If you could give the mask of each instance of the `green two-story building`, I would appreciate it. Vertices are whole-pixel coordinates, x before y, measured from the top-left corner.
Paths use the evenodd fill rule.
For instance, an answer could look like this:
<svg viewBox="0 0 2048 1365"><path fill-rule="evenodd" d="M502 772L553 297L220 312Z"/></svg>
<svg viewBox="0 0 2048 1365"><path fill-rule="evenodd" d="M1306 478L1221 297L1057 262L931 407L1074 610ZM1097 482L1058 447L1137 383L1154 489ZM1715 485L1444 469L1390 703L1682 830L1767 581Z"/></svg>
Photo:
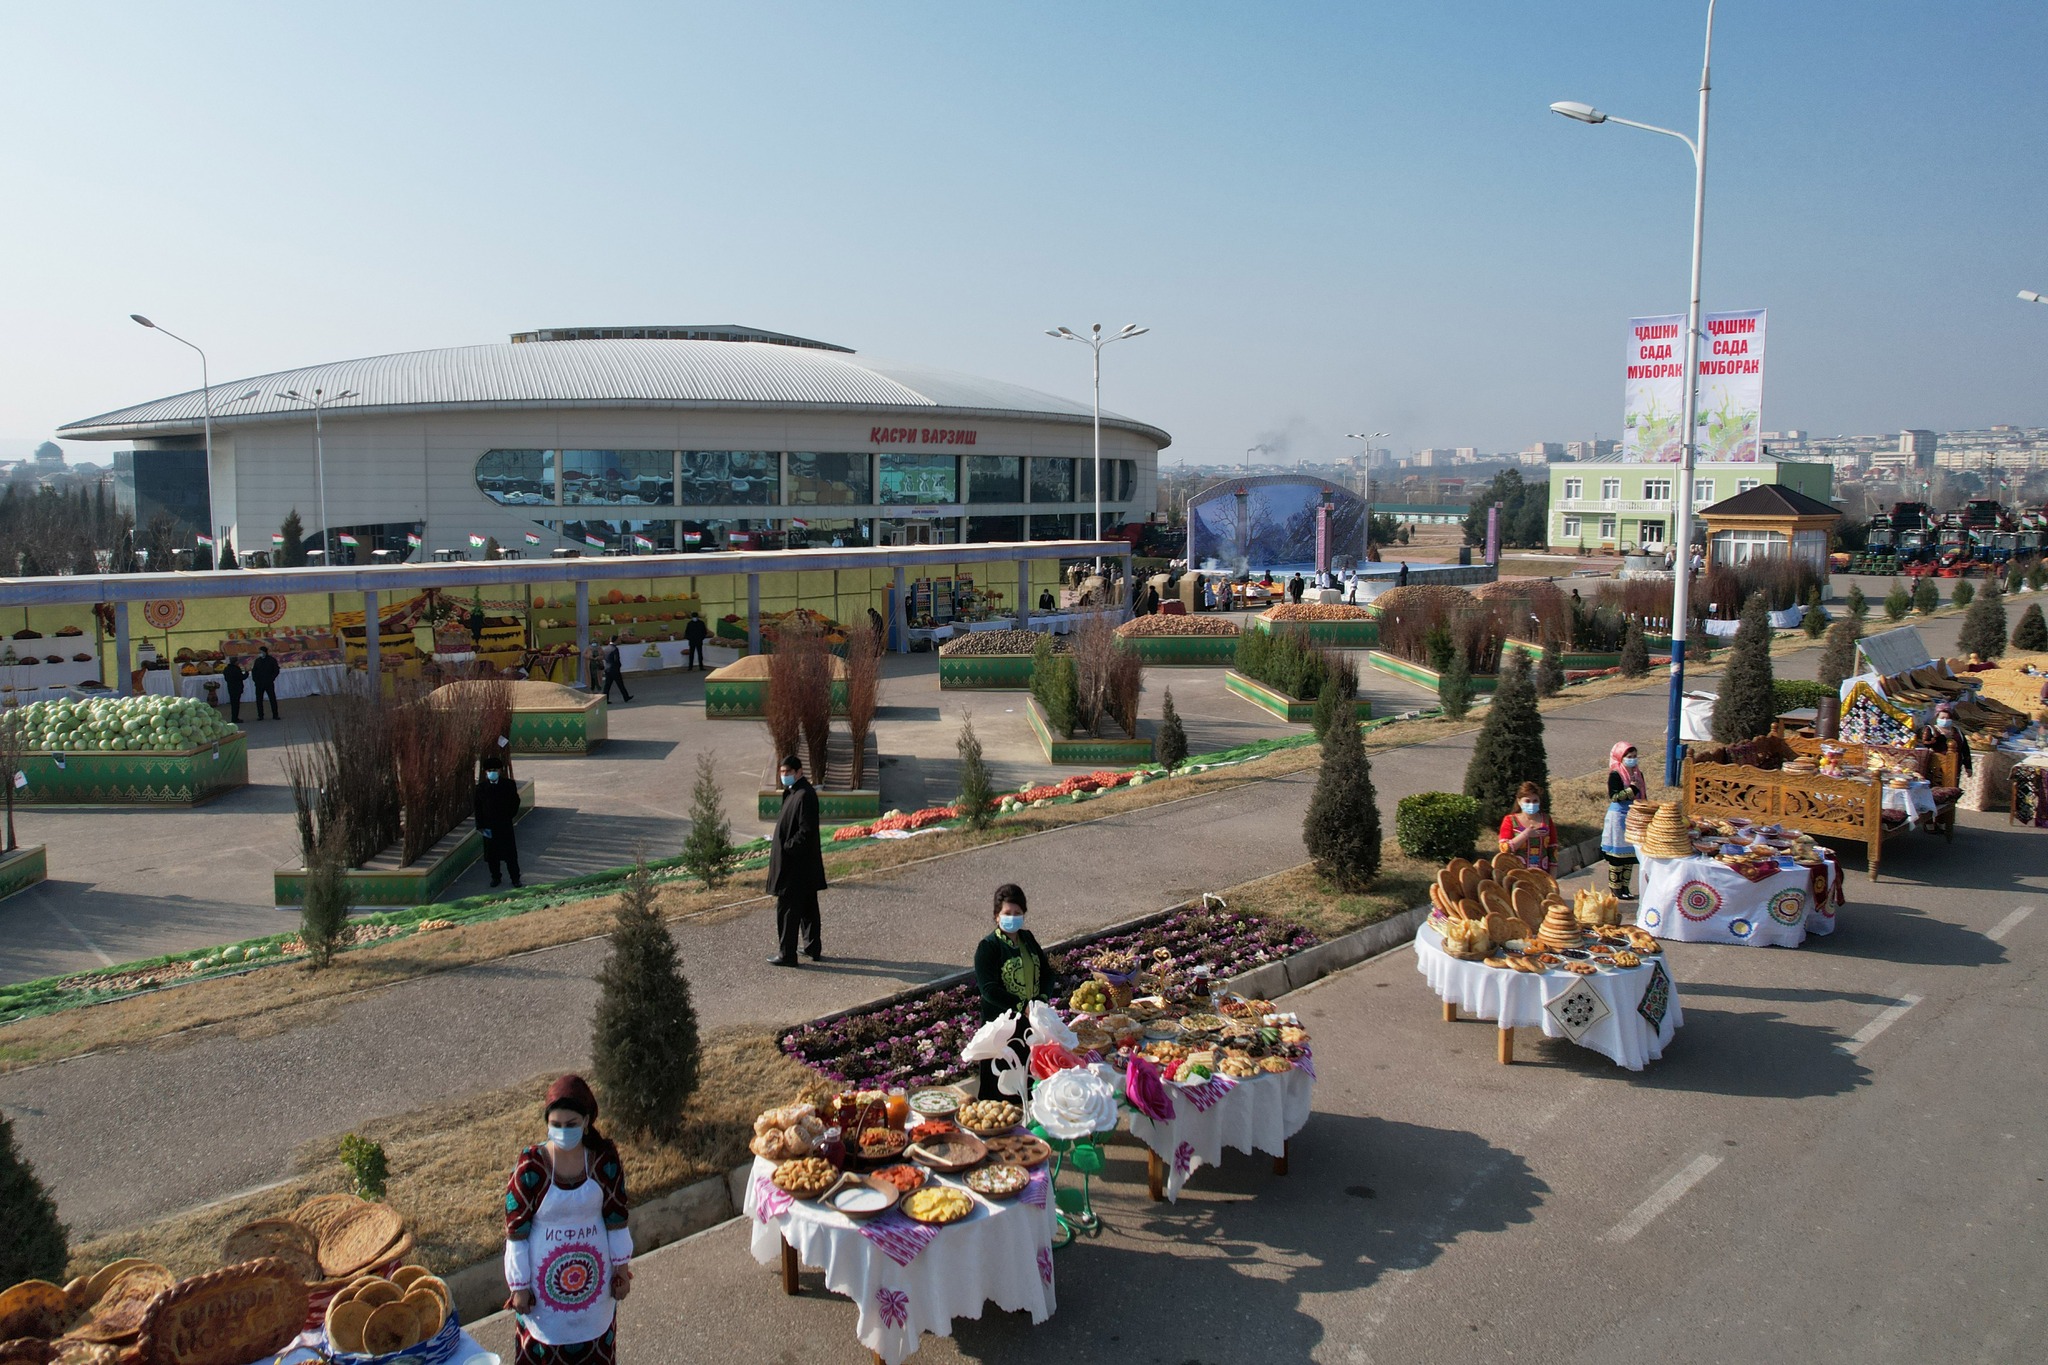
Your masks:
<svg viewBox="0 0 2048 1365"><path fill-rule="evenodd" d="M1549 541L1552 551L1630 552L1663 550L1675 528L1678 466L1669 464L1623 463L1611 460L1550 464L1549 469ZM1782 460L1768 457L1758 462L1703 464L1695 466L1692 508L1699 509L1768 483L1787 486L1825 503L1831 499L1833 467L1825 462Z"/></svg>

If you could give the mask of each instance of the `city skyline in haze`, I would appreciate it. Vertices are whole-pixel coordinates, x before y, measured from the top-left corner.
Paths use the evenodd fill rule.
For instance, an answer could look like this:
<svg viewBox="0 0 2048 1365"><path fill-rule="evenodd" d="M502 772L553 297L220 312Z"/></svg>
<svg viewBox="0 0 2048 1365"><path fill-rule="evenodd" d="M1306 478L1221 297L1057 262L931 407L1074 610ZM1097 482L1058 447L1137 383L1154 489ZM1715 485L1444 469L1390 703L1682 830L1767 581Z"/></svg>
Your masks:
<svg viewBox="0 0 2048 1365"><path fill-rule="evenodd" d="M140 311L206 347L216 381L362 355L496 341L536 326L738 322L1088 399L1087 356L1043 329L1138 321L1152 334L1104 352L1103 404L1172 432L1166 461L1229 462L1258 445L1280 464L1356 451L1346 432L1387 430L1386 448L1488 448L1619 435L1627 319L1683 309L1691 163L1672 140L1558 119L1546 105L1565 98L1690 132L1705 6L1588 3L1133 11L764 5L733 11L614 5L566 23L548 6L78 6L8 9L0 33L17 62L0 104L16 134L0 150L14 209L0 223L12 325L0 333L0 432L31 447L62 423L198 385L196 357L127 320ZM2048 100L2015 56L2048 40L2048 8L1970 2L1936 10L1895 2L1863 6L1722 4L1717 29L1705 271L1706 308L1772 310L1764 425L1850 433L2048 424L2048 313L2013 296L2048 284L2037 228L2048 193L2020 171L2040 159ZM106 460L109 444L67 442L72 459Z"/></svg>

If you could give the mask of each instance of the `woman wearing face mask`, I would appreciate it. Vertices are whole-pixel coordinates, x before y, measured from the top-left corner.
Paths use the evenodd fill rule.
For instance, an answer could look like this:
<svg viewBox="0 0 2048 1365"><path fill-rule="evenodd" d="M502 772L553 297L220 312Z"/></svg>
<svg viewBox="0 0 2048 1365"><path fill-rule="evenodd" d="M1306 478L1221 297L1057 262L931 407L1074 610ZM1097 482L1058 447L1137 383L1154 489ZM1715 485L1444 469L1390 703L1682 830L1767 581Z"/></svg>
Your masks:
<svg viewBox="0 0 2048 1365"><path fill-rule="evenodd" d="M524 1149L513 1168L505 1199L507 1307L516 1312L516 1365L616 1365L615 1301L626 1297L630 1287L632 1244L622 1163L616 1146L596 1130L597 1102L581 1076L564 1075L549 1088L543 1109L549 1139Z"/></svg>
<svg viewBox="0 0 2048 1365"><path fill-rule="evenodd" d="M1620 901L1635 900L1631 887L1632 871L1638 861L1636 850L1627 838L1626 823L1630 808L1636 800L1648 798L1646 780L1640 770L1638 749L1632 744L1622 740L1612 747L1607 783L1610 801L1604 820L1601 847L1608 865L1610 890Z"/></svg>
<svg viewBox="0 0 2048 1365"><path fill-rule="evenodd" d="M1521 857L1529 867L1548 872L1554 871L1558 842L1554 825L1542 809L1542 790L1536 783L1524 781L1517 793L1517 809L1505 816L1499 830L1499 850Z"/></svg>
<svg viewBox="0 0 2048 1365"><path fill-rule="evenodd" d="M1943 703L1938 706L1934 725L1921 730L1917 743L1937 753L1947 752L1953 746L1958 756L1958 781L1973 773L1973 756L1967 738L1956 721L1952 704Z"/></svg>
<svg viewBox="0 0 2048 1365"><path fill-rule="evenodd" d="M1029 911L1024 891L1012 883L995 889L993 911L995 927L977 946L974 965L983 1022L988 1022L1011 1010L1022 1020L1030 1001L1050 999L1054 983L1048 957L1024 922ZM979 1099L1006 1099L997 1088L991 1062L980 1062ZM1013 1046L1020 1058L1026 1055L1021 1026Z"/></svg>

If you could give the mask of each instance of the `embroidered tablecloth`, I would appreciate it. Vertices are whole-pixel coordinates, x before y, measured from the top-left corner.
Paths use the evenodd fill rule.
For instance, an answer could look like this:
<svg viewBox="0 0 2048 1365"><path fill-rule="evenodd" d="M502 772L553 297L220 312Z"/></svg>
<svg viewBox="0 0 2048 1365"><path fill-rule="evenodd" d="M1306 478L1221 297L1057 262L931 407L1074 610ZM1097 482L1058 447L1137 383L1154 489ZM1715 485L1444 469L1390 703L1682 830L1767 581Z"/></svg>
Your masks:
<svg viewBox="0 0 2048 1365"><path fill-rule="evenodd" d="M1827 866L1817 870L1781 859L1779 872L1756 883L1710 856L1673 859L1642 856L1642 888L1636 923L1664 940L1766 946L1799 946L1809 934L1830 935L1837 925L1831 889L1838 884L1839 870L1831 854L1821 851Z"/></svg>
<svg viewBox="0 0 2048 1365"><path fill-rule="evenodd" d="M858 1223L815 1202L794 1200L771 1184L773 1163L757 1158L750 1173L745 1204L754 1256L763 1266L777 1263L784 1241L795 1249L803 1265L823 1269L827 1288L854 1301L858 1310L856 1333L861 1344L894 1365L917 1351L922 1333L948 1337L955 1318L978 1319L987 1301L1004 1311L1029 1311L1035 1324L1045 1321L1055 1310L1052 1245L1055 1226L1052 1201L1039 1181L1039 1203L1026 1196L1003 1202L974 1197L976 1209L968 1218L945 1227L913 1252L908 1240L866 1236ZM907 1266L896 1258L911 1253Z"/></svg>
<svg viewBox="0 0 2048 1365"><path fill-rule="evenodd" d="M1610 1058L1625 1069L1639 1070L1662 1055L1683 1020L1675 986L1661 955L1646 957L1640 967L1581 976L1559 971L1534 974L1484 966L1482 962L1457 960L1443 951L1438 933L1425 922L1414 941L1418 967L1433 990L1467 1017L1497 1022L1501 1028L1539 1027L1547 1037L1564 1038Z"/></svg>
<svg viewBox="0 0 2048 1365"><path fill-rule="evenodd" d="M1311 1112L1314 1074L1299 1066L1286 1072L1266 1073L1239 1080L1221 1077L1193 1088L1169 1082L1165 1088L1174 1105L1175 1117L1163 1123L1138 1112L1130 1116L1130 1132L1166 1164L1165 1197L1174 1201L1190 1176L1203 1165L1220 1165L1224 1148L1283 1157L1287 1139L1305 1125Z"/></svg>

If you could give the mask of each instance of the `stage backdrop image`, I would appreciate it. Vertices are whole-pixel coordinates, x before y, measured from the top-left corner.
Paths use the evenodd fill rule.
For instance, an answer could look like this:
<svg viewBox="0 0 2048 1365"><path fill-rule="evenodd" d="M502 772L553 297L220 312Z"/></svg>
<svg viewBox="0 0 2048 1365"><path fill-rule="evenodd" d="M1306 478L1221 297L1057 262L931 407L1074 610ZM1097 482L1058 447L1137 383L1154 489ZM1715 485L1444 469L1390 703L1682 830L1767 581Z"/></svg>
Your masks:
<svg viewBox="0 0 2048 1365"><path fill-rule="evenodd" d="M1313 570L1317 566L1319 537L1327 541L1327 566L1342 568L1366 557L1367 504L1350 491L1318 479L1290 474L1218 481L1191 498L1187 507L1188 563L1192 568L1243 571Z"/></svg>

